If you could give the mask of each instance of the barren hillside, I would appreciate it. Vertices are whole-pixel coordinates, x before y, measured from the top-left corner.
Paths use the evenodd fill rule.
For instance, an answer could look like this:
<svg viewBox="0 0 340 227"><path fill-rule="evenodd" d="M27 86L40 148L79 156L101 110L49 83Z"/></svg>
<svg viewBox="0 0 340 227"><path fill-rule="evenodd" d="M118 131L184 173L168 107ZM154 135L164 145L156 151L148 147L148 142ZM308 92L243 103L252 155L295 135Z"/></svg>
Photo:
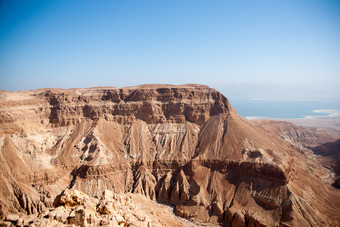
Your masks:
<svg viewBox="0 0 340 227"><path fill-rule="evenodd" d="M55 209L56 197L66 189L79 190L88 196L100 199L106 189L118 194L139 193L156 202L174 205L177 215L200 224L234 226L336 226L340 220L340 192L325 182L324 178L328 173L326 169L318 163L308 159L292 146L240 116L231 106L227 98L214 89L200 85L145 85L137 87L117 88L103 87L84 89L43 89L31 91L10 92L0 91L0 157L1 163L0 188L0 217L5 220L9 213L25 214L42 213L49 209Z"/></svg>

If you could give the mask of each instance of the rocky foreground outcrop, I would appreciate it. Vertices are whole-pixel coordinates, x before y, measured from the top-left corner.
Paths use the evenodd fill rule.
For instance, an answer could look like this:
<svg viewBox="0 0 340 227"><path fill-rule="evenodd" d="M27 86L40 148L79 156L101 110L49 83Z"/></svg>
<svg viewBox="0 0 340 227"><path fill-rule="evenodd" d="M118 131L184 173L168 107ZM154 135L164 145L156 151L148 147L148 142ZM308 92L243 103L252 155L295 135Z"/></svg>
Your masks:
<svg viewBox="0 0 340 227"><path fill-rule="evenodd" d="M78 190L91 197L97 198L96 206L102 207L100 199L106 190L110 190L119 195L127 193L139 193L157 202L174 205L176 214L189 220L210 225L241 226L334 226L340 222L340 192L323 181L328 172L319 164L307 159L293 147L241 117L232 108L228 100L218 91L202 85L143 85L145 86L122 88L56 89L44 89L32 91L0 92L0 158L1 164L0 187L0 218L5 219L9 213L29 214L43 214L51 209L62 209L57 197L66 189Z"/></svg>
<svg viewBox="0 0 340 227"><path fill-rule="evenodd" d="M100 198L91 197L80 191L65 189L62 193L57 196L52 207L38 214L25 215L23 214L8 214L4 221L0 221L0 226L39 226L43 227L50 226L119 226L141 226L145 227L158 226L194 226L194 224L187 222L178 218L170 211L169 207L156 205L150 200L139 194L116 194L109 190L105 190Z"/></svg>

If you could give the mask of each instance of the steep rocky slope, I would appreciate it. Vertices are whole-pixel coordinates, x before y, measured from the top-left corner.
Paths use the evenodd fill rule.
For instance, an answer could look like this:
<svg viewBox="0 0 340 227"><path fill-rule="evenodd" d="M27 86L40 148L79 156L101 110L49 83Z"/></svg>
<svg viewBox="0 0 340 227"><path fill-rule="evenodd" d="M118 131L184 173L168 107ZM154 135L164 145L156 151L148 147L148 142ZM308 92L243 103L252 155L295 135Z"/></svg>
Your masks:
<svg viewBox="0 0 340 227"><path fill-rule="evenodd" d="M92 197L100 198L107 188L115 193L140 193L155 201L174 205L178 215L198 223L209 223L213 225L254 226L259 225L276 226L280 225L293 226L306 226L313 225L334 226L340 221L340 192L326 184L323 179L327 172L321 165L306 160L305 156L281 140L239 116L224 96L216 90L200 85L145 85L137 87L118 88L60 89L44 89L32 91L10 92L0 91L0 152L1 166L0 185L1 189L0 200L1 218L5 218L8 213L18 212L30 214L38 212L43 213L47 208L55 206L56 196L67 188L81 191Z"/></svg>
<svg viewBox="0 0 340 227"><path fill-rule="evenodd" d="M340 176L340 139L333 142L329 142L325 143L313 148L314 151L321 156L323 156L325 160L322 161L325 162L327 158L328 159L331 161L331 165L330 165L334 170L336 174Z"/></svg>
<svg viewBox="0 0 340 227"><path fill-rule="evenodd" d="M340 132L333 129L309 127L304 127L298 126L292 123L284 121L268 120L257 120L259 121L254 121L256 125L281 138L285 141L289 143L297 150L303 153L308 159L312 159L318 162L330 170L330 173L328 179L332 182L335 187L340 187Z"/></svg>
<svg viewBox="0 0 340 227"><path fill-rule="evenodd" d="M313 148L320 145L325 143L332 142L340 138L340 131L325 128L309 127L305 127L299 126L289 122L281 120L255 120L254 123L258 126L277 136L281 137L284 140L298 147ZM301 122L302 122L306 119L302 119Z"/></svg>

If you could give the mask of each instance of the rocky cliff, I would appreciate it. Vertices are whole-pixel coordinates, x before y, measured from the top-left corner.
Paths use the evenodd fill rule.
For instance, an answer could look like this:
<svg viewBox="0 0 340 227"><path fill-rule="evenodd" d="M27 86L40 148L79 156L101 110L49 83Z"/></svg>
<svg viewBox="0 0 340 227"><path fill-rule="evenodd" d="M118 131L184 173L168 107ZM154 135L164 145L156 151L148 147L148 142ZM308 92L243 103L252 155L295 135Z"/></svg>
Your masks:
<svg viewBox="0 0 340 227"><path fill-rule="evenodd" d="M306 156L307 159L315 161L319 163L329 170L329 173L327 178L328 183L333 183L334 186L339 188L340 186L340 131L332 129L311 127L303 127L295 125L292 123L284 121L270 120L257 120L253 122L258 126L266 130L272 134L278 136L285 141L293 146L295 150L299 151ZM313 171L318 171L317 169Z"/></svg>
<svg viewBox="0 0 340 227"><path fill-rule="evenodd" d="M79 190L93 197L100 198L105 190L111 190L115 193L139 193L157 202L174 205L177 215L198 223L206 223L210 225L255 226L303 226L336 225L340 220L340 192L324 182L323 178L327 171L317 163L312 163L303 155L281 140L239 116L224 96L216 90L200 85L145 85L137 87L118 88L60 89L44 89L31 91L11 92L0 91L0 152L1 166L0 185L1 189L0 200L1 218L5 218L8 213L20 212L30 214L44 211L55 205L56 196L66 189Z"/></svg>

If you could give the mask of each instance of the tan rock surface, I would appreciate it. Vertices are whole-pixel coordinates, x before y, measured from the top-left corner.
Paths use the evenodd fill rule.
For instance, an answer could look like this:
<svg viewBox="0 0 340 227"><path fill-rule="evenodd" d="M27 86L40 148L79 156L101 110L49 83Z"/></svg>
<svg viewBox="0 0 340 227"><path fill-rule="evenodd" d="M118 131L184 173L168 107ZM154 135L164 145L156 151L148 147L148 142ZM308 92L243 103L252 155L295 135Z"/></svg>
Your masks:
<svg viewBox="0 0 340 227"><path fill-rule="evenodd" d="M307 157L307 159L315 161L326 167L330 171L326 171L323 175L326 175L325 179L330 181L334 186L339 187L340 185L339 181L340 177L340 132L332 128L327 128L305 127L295 125L292 123L284 121L268 120L258 120L254 121L256 125L281 138L285 141L289 143ZM312 119L316 122L318 118L320 122L314 124L314 126L320 124L327 119L321 117ZM320 171L321 169L316 168L312 171ZM300 122L303 122L305 119L301 119ZM322 173L318 174L322 175Z"/></svg>
<svg viewBox="0 0 340 227"><path fill-rule="evenodd" d="M293 123L282 120L278 121L279 120L257 120L253 121L256 125L266 130L271 133L280 137L284 140L299 147L312 148L328 142L332 142L340 138L340 131L332 129L313 127L304 127L293 124ZM300 121L302 122L306 119L302 119ZM323 119L319 121L323 122Z"/></svg>
<svg viewBox="0 0 340 227"><path fill-rule="evenodd" d="M160 218L170 216L155 204L156 201L174 205L176 214L198 223L210 225L231 225L302 226L306 225L323 226L333 226L340 222L340 192L322 180L322 171L310 171L314 169L324 169L319 163L310 163L307 158L293 147L247 120L240 117L221 93L208 87L199 85L145 85L138 87L116 88L105 87L84 89L43 89L32 91L10 92L2 91L0 95L0 170L0 216L3 220L10 213L40 214L32 223L42 221L47 225L66 222L64 208L52 208L58 205L70 210L67 220L95 225L111 225L111 221L102 217L117 215L115 221L123 219L135 223L143 219L134 215L133 206L148 204L151 213L144 213L153 222L176 227L178 219L170 221ZM152 200L136 197L130 208L123 198L119 209L115 207L108 193L102 198L107 189L115 195L134 198L135 194L123 195L129 192L140 193Z"/></svg>

